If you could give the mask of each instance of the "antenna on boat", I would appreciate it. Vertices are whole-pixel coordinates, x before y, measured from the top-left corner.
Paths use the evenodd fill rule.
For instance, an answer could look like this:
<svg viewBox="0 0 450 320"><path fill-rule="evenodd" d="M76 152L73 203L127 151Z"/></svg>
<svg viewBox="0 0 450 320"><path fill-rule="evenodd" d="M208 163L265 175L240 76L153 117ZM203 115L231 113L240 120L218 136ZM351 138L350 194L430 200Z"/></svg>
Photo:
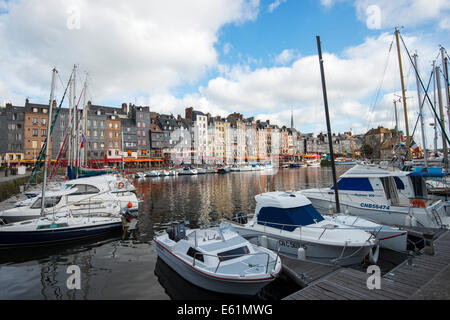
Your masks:
<svg viewBox="0 0 450 320"><path fill-rule="evenodd" d="M336 211L340 213L340 206L338 188L336 174L336 169L335 165L334 156L332 136L329 112L327 95L324 69L321 46L320 36L316 36L319 58L321 74L323 94L325 110L327 126L328 134L330 156L332 169L333 180L335 196L336 207Z"/></svg>

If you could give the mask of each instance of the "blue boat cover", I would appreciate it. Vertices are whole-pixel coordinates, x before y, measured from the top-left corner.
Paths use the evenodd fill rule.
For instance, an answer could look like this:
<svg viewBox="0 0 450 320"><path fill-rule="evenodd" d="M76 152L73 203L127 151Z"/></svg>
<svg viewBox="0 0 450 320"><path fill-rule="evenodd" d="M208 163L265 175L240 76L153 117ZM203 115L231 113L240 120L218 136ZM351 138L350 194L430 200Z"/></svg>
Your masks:
<svg viewBox="0 0 450 320"><path fill-rule="evenodd" d="M338 189L341 190L362 191L374 192L370 182L368 178L341 178L338 182ZM334 186L332 186L331 189L334 190Z"/></svg>
<svg viewBox="0 0 450 320"><path fill-rule="evenodd" d="M292 231L299 226L305 226L317 223L324 220L323 216L311 205L294 208L265 207L261 209L258 215L258 224L280 229L288 231Z"/></svg>
<svg viewBox="0 0 450 320"><path fill-rule="evenodd" d="M449 174L445 173L443 173L442 168L430 168L418 167L414 167L413 170L413 172L409 174L409 176L418 177L431 177L440 178L445 176Z"/></svg>

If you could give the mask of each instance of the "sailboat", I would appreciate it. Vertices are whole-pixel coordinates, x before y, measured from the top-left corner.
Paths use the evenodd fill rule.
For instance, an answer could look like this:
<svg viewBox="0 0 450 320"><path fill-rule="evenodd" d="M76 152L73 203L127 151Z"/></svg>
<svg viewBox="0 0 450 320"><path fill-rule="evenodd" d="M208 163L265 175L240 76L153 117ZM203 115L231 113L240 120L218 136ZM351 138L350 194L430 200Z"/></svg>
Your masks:
<svg viewBox="0 0 450 320"><path fill-rule="evenodd" d="M105 212L101 217L97 212L95 216L90 215L90 208L86 208L84 213L79 213L75 215L69 210L62 208L55 212L53 208L47 208L52 204L46 199L47 177L47 165L49 153L48 143L50 140L52 128L57 117L53 120L52 113L52 103L54 95L55 81L57 70L53 68L50 100L49 105L47 138L44 144L43 151L45 152L41 201L41 218L10 224L0 226L0 247L29 246L42 245L77 240L100 235L122 228L131 218L127 212L121 210L119 205L115 211ZM61 102L62 103L67 92L67 87Z"/></svg>

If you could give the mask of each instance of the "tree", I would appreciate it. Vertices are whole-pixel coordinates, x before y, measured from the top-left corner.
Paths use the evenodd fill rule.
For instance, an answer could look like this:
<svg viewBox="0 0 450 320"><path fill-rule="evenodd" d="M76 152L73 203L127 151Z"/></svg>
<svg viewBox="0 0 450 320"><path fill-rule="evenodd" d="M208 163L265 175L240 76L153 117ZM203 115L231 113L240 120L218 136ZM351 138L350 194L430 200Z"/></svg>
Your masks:
<svg viewBox="0 0 450 320"><path fill-rule="evenodd" d="M365 143L364 143L362 147L361 148L361 154L365 157L371 158L370 157L372 156L373 152L373 148L369 145Z"/></svg>

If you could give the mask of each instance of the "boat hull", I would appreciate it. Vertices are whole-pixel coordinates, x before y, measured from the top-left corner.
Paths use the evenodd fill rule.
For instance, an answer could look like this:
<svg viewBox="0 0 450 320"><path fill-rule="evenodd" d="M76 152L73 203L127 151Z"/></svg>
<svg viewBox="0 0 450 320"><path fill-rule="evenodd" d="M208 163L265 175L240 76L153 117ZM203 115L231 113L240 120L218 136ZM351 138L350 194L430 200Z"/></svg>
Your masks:
<svg viewBox="0 0 450 320"><path fill-rule="evenodd" d="M233 224L236 231L243 237L247 239L252 243L262 245L261 239L262 235L267 237L267 248L276 251L280 248L280 253L293 258L298 258L298 250L302 247L306 249L306 260L327 264L346 266L360 264L370 252L371 248L370 246L364 247L347 247L331 245L326 245L315 242L306 241L297 236L293 235L288 237L275 233L268 233L245 227L242 225ZM350 257L346 259L338 261L334 261L335 259L340 257Z"/></svg>
<svg viewBox="0 0 450 320"><path fill-rule="evenodd" d="M4 231L0 229L0 248L8 247L29 246L55 244L68 241L79 240L102 235L122 230L122 222L119 220L113 222L89 227L81 227L62 229L23 231Z"/></svg>
<svg viewBox="0 0 450 320"><path fill-rule="evenodd" d="M274 280L274 278L267 278L259 280L247 280L243 279L237 280L228 279L205 274L195 268L191 265L182 260L169 251L165 246L156 241L155 240L157 254L165 263L186 280L193 284L206 290L227 294L252 296L256 294L265 286Z"/></svg>
<svg viewBox="0 0 450 320"><path fill-rule="evenodd" d="M348 202L341 197L340 206L342 212L347 212L352 215L361 217L368 220L381 224L399 226L410 226L406 224L407 215L408 217L410 210L417 219L418 226L421 226L431 228L441 228L438 224L430 218L424 208L406 208L382 205L378 205L378 208L374 208L369 206L363 208L363 203L356 203ZM323 214L329 213L330 205L334 206L336 202L323 198L315 197L305 193L304 195L308 198L316 209ZM445 222L448 218L441 214ZM442 208L436 208L440 212ZM381 208L386 206L386 209Z"/></svg>

